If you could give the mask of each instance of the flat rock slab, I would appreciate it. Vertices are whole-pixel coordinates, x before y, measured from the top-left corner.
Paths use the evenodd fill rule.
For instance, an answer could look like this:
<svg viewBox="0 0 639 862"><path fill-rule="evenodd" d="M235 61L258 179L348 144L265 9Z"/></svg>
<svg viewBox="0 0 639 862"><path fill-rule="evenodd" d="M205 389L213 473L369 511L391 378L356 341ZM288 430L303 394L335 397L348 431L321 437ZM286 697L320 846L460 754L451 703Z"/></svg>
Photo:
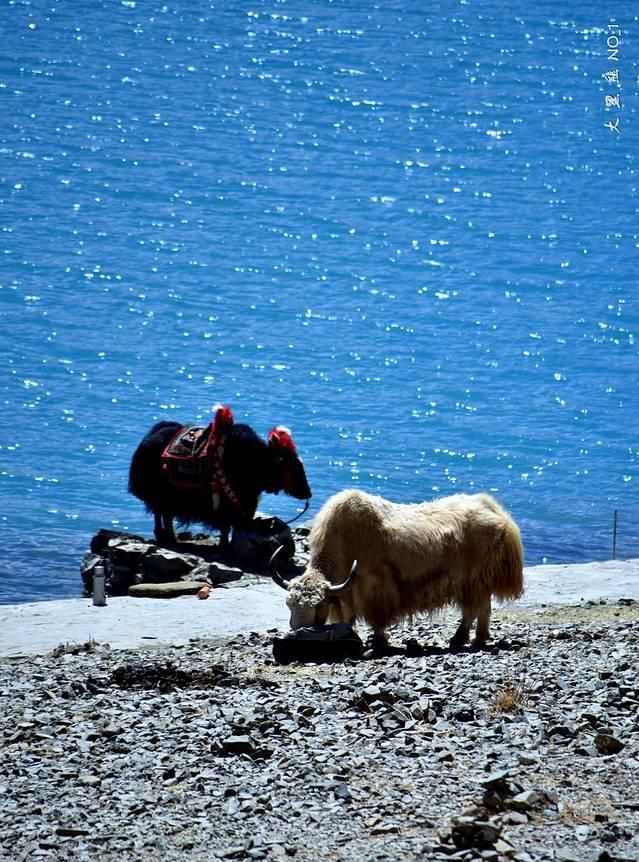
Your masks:
<svg viewBox="0 0 639 862"><path fill-rule="evenodd" d="M141 598L173 598L181 596L197 594L202 587L202 582L192 581L180 581L161 583L144 583L132 585L128 592L129 596Z"/></svg>

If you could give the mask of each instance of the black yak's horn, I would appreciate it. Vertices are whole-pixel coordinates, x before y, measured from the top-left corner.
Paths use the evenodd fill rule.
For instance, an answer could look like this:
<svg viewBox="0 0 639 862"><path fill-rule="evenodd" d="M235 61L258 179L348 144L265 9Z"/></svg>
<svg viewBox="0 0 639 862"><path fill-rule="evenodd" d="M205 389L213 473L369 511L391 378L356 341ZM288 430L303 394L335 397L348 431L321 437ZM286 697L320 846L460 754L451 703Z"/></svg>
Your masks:
<svg viewBox="0 0 639 862"><path fill-rule="evenodd" d="M334 595L342 592L349 588L353 583L357 575L358 567L357 559L355 560L352 565L350 572L346 580L341 584L335 585L331 585L330 590L331 594Z"/></svg>
<svg viewBox="0 0 639 862"><path fill-rule="evenodd" d="M276 584L286 590L288 590L288 583L279 572L277 568L276 559L282 550L284 546L280 545L272 556L269 563L271 576Z"/></svg>

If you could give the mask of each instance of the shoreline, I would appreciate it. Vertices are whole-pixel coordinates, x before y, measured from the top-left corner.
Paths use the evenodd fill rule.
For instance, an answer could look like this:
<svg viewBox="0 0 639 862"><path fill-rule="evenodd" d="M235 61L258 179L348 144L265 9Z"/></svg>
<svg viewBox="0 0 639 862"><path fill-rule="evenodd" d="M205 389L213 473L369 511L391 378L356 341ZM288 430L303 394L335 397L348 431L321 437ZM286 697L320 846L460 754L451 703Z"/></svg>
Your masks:
<svg viewBox="0 0 639 862"><path fill-rule="evenodd" d="M165 599L122 596L109 597L106 607L94 607L91 598L60 599L0 606L0 659L45 654L63 644L107 643L114 649L135 649L141 647L183 645L196 638L219 639L237 635L288 629L288 612L282 591L269 578L245 575L241 581L212 590L209 599L202 601L193 596ZM573 607L585 602L614 602L620 599L639 600L639 558L588 563L532 566L524 569L526 590L522 599L494 607L494 619L516 615L527 615L545 607Z"/></svg>

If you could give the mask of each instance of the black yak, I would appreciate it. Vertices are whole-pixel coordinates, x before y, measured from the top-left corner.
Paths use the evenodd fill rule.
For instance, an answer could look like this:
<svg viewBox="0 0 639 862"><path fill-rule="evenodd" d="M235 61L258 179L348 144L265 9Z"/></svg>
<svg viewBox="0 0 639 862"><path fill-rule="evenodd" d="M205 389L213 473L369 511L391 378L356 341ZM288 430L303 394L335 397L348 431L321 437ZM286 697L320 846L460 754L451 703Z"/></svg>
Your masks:
<svg viewBox="0 0 639 862"><path fill-rule="evenodd" d="M176 541L172 519L186 525L197 522L220 531L222 548L227 546L231 528L246 526L253 519L261 492L276 493L282 491L298 499L309 501L311 494L303 464L297 453L289 431L282 427L271 429L266 443L248 425L234 422L230 407L217 407L213 422L204 428L165 421L158 422L141 441L131 460L128 490L144 503L148 512L154 514L154 530L157 543L174 545Z"/></svg>

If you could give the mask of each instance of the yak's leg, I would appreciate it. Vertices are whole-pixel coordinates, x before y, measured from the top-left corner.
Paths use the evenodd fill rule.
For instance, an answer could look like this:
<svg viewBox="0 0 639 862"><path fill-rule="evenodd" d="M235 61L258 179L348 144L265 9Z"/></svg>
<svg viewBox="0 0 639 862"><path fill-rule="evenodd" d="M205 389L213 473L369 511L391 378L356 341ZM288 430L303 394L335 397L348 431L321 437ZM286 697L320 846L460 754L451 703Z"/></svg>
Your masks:
<svg viewBox="0 0 639 862"><path fill-rule="evenodd" d="M162 545L164 538L164 530L162 520L162 516L160 512L156 511L154 513L154 532L155 538L158 544Z"/></svg>
<svg viewBox="0 0 639 862"><path fill-rule="evenodd" d="M173 545L177 545L177 539L174 531L173 522L173 516L169 514L165 513L164 516L164 530L165 540L168 544Z"/></svg>
<svg viewBox="0 0 639 862"><path fill-rule="evenodd" d="M469 642L470 634L470 629L477 615L473 609L465 607L462 610L462 618L459 624L457 631L451 639L449 643L451 651L455 651L459 650Z"/></svg>
<svg viewBox="0 0 639 862"><path fill-rule="evenodd" d="M374 628L372 636L370 640L370 644L372 651L374 657L382 657L389 654L389 643L384 628Z"/></svg>
<svg viewBox="0 0 639 862"><path fill-rule="evenodd" d="M172 516L165 513L156 511L154 514L154 532L157 543L164 546L171 546L176 544L176 537L173 528L173 520Z"/></svg>
<svg viewBox="0 0 639 862"><path fill-rule="evenodd" d="M231 529L228 525L220 528L220 536L219 547L221 552L225 554L229 551L230 547L230 541L229 537Z"/></svg>
<svg viewBox="0 0 639 862"><path fill-rule="evenodd" d="M486 642L490 637L491 600L489 596L486 601L481 607L479 611L475 637L473 641L473 646L484 646Z"/></svg>

